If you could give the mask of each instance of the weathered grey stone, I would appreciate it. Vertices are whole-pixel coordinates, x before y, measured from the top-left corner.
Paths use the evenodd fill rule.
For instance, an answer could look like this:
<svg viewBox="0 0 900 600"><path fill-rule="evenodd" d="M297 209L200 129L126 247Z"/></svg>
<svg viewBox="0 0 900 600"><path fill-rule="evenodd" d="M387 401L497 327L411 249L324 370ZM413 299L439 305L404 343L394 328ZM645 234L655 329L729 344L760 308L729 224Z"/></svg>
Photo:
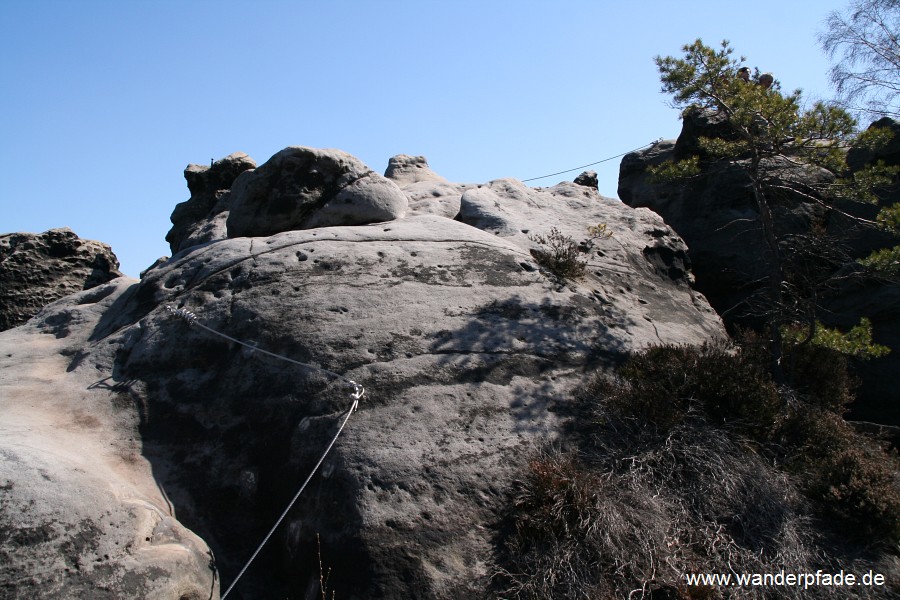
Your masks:
<svg viewBox="0 0 900 600"><path fill-rule="evenodd" d="M597 189L599 184L598 179L598 174L594 171L584 171L575 178L574 183L582 186L589 187L593 189Z"/></svg>
<svg viewBox="0 0 900 600"><path fill-rule="evenodd" d="M108 245L90 240L83 240L67 227L48 230L42 234L18 233L0 235L0 331L20 325L37 313L42 307L59 298L77 291L91 288L121 276L118 259Z"/></svg>
<svg viewBox="0 0 900 600"><path fill-rule="evenodd" d="M455 219L460 210L461 197L465 190L474 187L473 185L451 183L431 170L424 156L397 155L390 159L385 176L396 183L407 196L409 204L409 215L431 214Z"/></svg>
<svg viewBox="0 0 900 600"><path fill-rule="evenodd" d="M885 146L874 149L853 148L848 152L847 161L850 167L857 170L867 165L872 164L879 160L883 160L888 165L900 165L900 121L891 118L885 117L870 124L869 129L887 129L891 131L892 136Z"/></svg>
<svg viewBox="0 0 900 600"><path fill-rule="evenodd" d="M304 221L303 228L327 227L334 225L350 225L389 221L405 216L408 205L408 200L393 182L373 173L354 181L339 191L336 196L328 201Z"/></svg>
<svg viewBox="0 0 900 600"><path fill-rule="evenodd" d="M719 313L728 315L729 323L747 326L758 324L759 315L748 300L767 286L768 264L763 256L766 247L758 221L758 210L741 160L704 163L703 175L684 185L655 181L649 176L648 168L679 156L682 148L694 148L692 136L718 134L725 125L715 120L705 130L697 121L688 119L677 143L663 141L647 149L627 154L621 162L618 191L623 202L634 207L646 207L661 215L689 245L697 287ZM820 203L775 198L772 202L777 236L782 237L809 232L812 227L825 222L826 212ZM830 175L822 169L805 169L785 160L771 159L766 166L769 180L804 178L812 184L827 181Z"/></svg>
<svg viewBox="0 0 900 600"><path fill-rule="evenodd" d="M211 555L205 543L175 520L172 505L156 482L151 464L142 456L140 421L150 416L138 381L124 381L113 376L115 344L89 352L92 332L103 316L136 282L122 276L105 285L71 295L51 305L30 323L0 334L3 366L0 374L0 597L14 599L91 598L113 600L125 598L171 599L219 597Z"/></svg>
<svg viewBox="0 0 900 600"><path fill-rule="evenodd" d="M860 399L852 409L852 417L892 425L900 425L900 405L896 402L897 390L900 386L900 285L896 278L868 277L845 279L827 301L827 308L838 325L846 329L858 323L861 316L869 318L873 325L873 334L877 342L892 349L891 353L879 359L858 362L855 367L862 383L858 394ZM854 256L866 256L874 250L900 244L900 239L889 232L858 227L842 214L833 214L828 224L830 233L843 232L847 244ZM900 165L900 122L886 117L870 124L870 128L887 128L894 134L886 146L873 150L852 149L848 154L848 165L857 170L882 160L887 165ZM900 180L891 185L878 191L879 202L878 206L843 203L838 206L842 212L873 220L881 207L900 203Z"/></svg>
<svg viewBox="0 0 900 600"><path fill-rule="evenodd" d="M102 433L110 444L99 462L128 481L131 492L169 516L156 483L177 510L178 521L210 543L227 586L316 462L351 400L347 386L320 370L293 365L211 334L201 324L269 351L349 377L367 388L361 407L266 552L237 588L244 599L300 595L318 582L317 534L336 595L346 598L461 598L483 594L497 547L496 535L518 467L528 450L560 435L571 392L589 373L629 352L659 343L699 343L725 336L720 322L703 298L691 290L684 243L649 209L633 209L574 182L537 190L512 179L465 189L459 221L428 213L376 224L285 231L262 237L236 237L189 248L144 273L141 282L130 280L56 302L12 337L0 335L0 351L18 357L0 378L0 399L23 393L52 397L51 415L99 414L100 427L73 429L71 439L86 436L88 449ZM538 246L530 237L556 228L579 243L589 237L586 226L604 222L613 235L585 247L586 277L565 283L544 274L530 253ZM186 561L179 576L199 587L209 582L203 547L187 544L188 531L182 529L176 547ZM17 402L15 419L0 418L0 450L17 451L11 429L41 422L47 412ZM41 454L4 475L26 502L30 463L38 464ZM113 449L138 427L141 455L118 460ZM51 560L32 548L18 549L16 568ZM39 448L54 444L52 426L35 427L29 443ZM167 304L195 311L199 325L192 326L169 315ZM44 373L29 379L27 364L44 359ZM30 348L31 356L17 355L13 347Z"/></svg>
<svg viewBox="0 0 900 600"><path fill-rule="evenodd" d="M698 141L701 137L734 140L738 139L738 134L732 126L723 112L709 109L696 108L686 111L682 118L682 130L676 142L674 150L678 160L696 155L706 157L706 152Z"/></svg>
<svg viewBox="0 0 900 600"><path fill-rule="evenodd" d="M421 181L405 185L401 188L408 198L409 206L409 216L429 214L450 218L454 218L459 214L461 205L461 197L466 190L476 186L469 184L455 184L426 181Z"/></svg>
<svg viewBox="0 0 900 600"><path fill-rule="evenodd" d="M215 162L210 166L191 164L185 169L184 174L191 195L190 199L177 205L171 216L173 226L166 236L173 254L187 247L226 237L224 207L220 201L227 195L234 181L242 172L256 168L256 163L244 153L237 152Z"/></svg>
<svg viewBox="0 0 900 600"><path fill-rule="evenodd" d="M407 198L395 184L370 169L354 157L338 150L323 150L301 147L289 147L277 153L257 169L240 174L222 208L229 210L226 222L228 237L264 236L291 230L338 225L355 225L392 220L404 216L408 208Z"/></svg>
<svg viewBox="0 0 900 600"><path fill-rule="evenodd" d="M431 170L424 156L410 156L402 154L393 157L389 159L388 167L385 172L385 177L395 182L398 186L403 187L410 184L422 182L430 182L449 183L446 179Z"/></svg>
<svg viewBox="0 0 900 600"><path fill-rule="evenodd" d="M139 274L140 278L144 277L146 273L164 264L168 261L170 257L166 256L162 256L155 260L150 266L145 269Z"/></svg>

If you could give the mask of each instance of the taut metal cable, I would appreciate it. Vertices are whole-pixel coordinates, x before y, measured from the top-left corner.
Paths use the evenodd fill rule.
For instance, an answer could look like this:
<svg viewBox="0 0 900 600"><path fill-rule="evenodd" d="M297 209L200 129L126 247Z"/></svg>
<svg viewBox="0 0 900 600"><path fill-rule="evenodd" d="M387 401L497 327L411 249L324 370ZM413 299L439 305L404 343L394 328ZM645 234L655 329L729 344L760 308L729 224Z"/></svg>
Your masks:
<svg viewBox="0 0 900 600"><path fill-rule="evenodd" d="M255 345L235 338L204 325L197 320L197 316L192 312L184 308L176 308L168 304L165 308L170 314L183 319L190 325L195 325L214 335L218 336L243 346L251 350L251 352L258 352L293 364L307 369L321 372L339 380L343 381L353 387L355 393L359 393L360 398L364 392L364 389L354 381L342 375L321 367L302 362L259 348Z"/></svg>
<svg viewBox="0 0 900 600"><path fill-rule="evenodd" d="M596 162L546 175L522 180L522 183L546 178L567 173L606 162L618 158L635 151L641 150L659 142L662 138L653 141L640 147L601 160Z"/></svg>
<svg viewBox="0 0 900 600"><path fill-rule="evenodd" d="M195 325L212 334L223 338L248 348L254 352L258 352L308 369L319 371L349 384L353 390L350 394L353 401L337 431L302 485L238 574L227 589L221 596L221 600L227 597L285 518L325 459L339 437L353 412L358 408L359 402L365 393L365 389L354 381L344 376L329 370L302 362L274 353L261 349L254 345L224 334L200 323L194 313L184 308L176 308L167 304L166 309L169 313L186 321L188 325Z"/></svg>

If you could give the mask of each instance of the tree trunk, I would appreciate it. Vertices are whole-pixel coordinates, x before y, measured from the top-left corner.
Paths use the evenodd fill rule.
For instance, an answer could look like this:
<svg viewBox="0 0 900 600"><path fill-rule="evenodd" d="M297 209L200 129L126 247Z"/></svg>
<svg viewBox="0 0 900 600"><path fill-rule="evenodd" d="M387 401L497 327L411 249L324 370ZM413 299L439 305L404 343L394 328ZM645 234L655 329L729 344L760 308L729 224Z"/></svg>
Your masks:
<svg viewBox="0 0 900 600"><path fill-rule="evenodd" d="M786 380L782 362L783 354L783 342L781 328L783 324L783 302L782 291L783 277L780 253L775 228L775 221L767 199L757 176L758 172L758 165L754 163L751 177L754 196L759 212L764 241L766 245L769 273L769 289L771 308L768 316L769 338L769 349L771 362L772 376L777 384L784 384Z"/></svg>

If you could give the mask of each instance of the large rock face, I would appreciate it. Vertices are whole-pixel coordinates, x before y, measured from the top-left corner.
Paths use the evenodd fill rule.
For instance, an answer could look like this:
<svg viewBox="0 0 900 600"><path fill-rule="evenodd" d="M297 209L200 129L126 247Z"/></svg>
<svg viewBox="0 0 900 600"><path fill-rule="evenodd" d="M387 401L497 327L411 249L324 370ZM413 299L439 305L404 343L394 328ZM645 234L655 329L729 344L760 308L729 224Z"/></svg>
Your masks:
<svg viewBox="0 0 900 600"><path fill-rule="evenodd" d="M118 270L119 262L109 246L99 242L81 239L69 228L57 228L40 234L20 233L0 235L0 331L20 325L36 314L45 305L64 296L102 284L122 275Z"/></svg>
<svg viewBox="0 0 900 600"><path fill-rule="evenodd" d="M767 289L768 266L763 257L766 245L758 221L758 212L741 161L721 161L705 165L703 175L684 186L651 180L647 168L669 160L679 160L700 152L696 137L727 137L727 125L717 115L699 112L686 114L682 132L677 141L661 141L646 149L625 155L620 166L618 193L623 202L634 207L646 207L661 215L685 241L689 247L697 287L720 314L725 314L727 322L741 325L756 324L759 317L752 299L757 291ZM813 223L823 219L823 211L818 204L776 200L772 201L777 233L780 237L809 231ZM782 165L770 164L767 168L773 172Z"/></svg>
<svg viewBox="0 0 900 600"><path fill-rule="evenodd" d="M25 326L0 336L0 350L7 356L0 380L0 450L20 459L4 463L5 493L23 515L3 522L12 533L0 542L10 561L3 581L53 567L51 548L63 555L84 540L81 563L58 585L91 583L88 564L99 552L113 579L133 564L139 585L167 585L170 593L217 595L205 547L185 525L213 548L224 585L228 585L316 462L352 400L347 386L319 368L353 379L367 389L359 408L325 463L267 547L237 586L241 598L316 597L319 578L317 535L332 587L341 598L456 598L481 596L488 587L501 518L516 471L532 448L558 436L570 392L589 371L656 343L700 343L725 336L720 322L705 300L691 289L685 245L652 211L630 208L573 182L536 190L510 179L482 185L456 185L429 174L426 162L405 157L388 174L389 187L372 177L373 196L394 188L416 209L413 215L377 223L295 229L298 219L286 219L276 233L258 213L245 216L264 236L228 237L234 228L248 228L232 204L223 237L187 249L145 273L141 281L124 280L56 302ZM72 489L89 489L99 514L111 514L97 529L115 528L134 542L119 553L100 551L91 535L58 536L32 543L21 523L63 521L64 496L46 508L39 500L40 468L58 454L73 462L48 473L55 482L68 472ZM538 245L529 237L556 229L578 242L588 237L586 226L603 222L612 233L584 254L588 274L579 281L560 281L543 273L531 253ZM53 434L59 422L67 424L66 439L107 437L96 461L71 454ZM190 309L200 325L312 367L303 367L256 352L171 316L166 306ZM290 182L321 177L314 162L303 162L290 173ZM39 580L27 598L59 597L49 581ZM239 177L229 194L250 196L249 172ZM50 407L11 401L25 392ZM27 452L15 432L32 426ZM159 559L159 578L150 581L146 565ZM178 577L171 576L174 557L180 558ZM149 525L166 533L143 535ZM315 210L298 221L315 222ZM457 214L448 216L456 192Z"/></svg>
<svg viewBox="0 0 900 600"><path fill-rule="evenodd" d="M0 334L0 519L0 597L11 599L86 598L108 600L131 598L205 600L219 592L207 545L176 520L172 505L156 482L151 466L143 456L139 428L144 398L135 385L116 376L115 345L91 336L100 318L136 281L122 276L105 285L71 295L52 305L29 323Z"/></svg>
<svg viewBox="0 0 900 600"><path fill-rule="evenodd" d="M618 195L628 206L649 208L663 217L688 244L697 286L728 325L759 325L760 312L754 302L754 293L764 288L768 270L757 208L739 165L731 161L709 164L701 177L685 187L651 181L647 167L672 159L680 159L698 152L697 136L718 137L727 136L727 125L715 116L699 113L687 116L678 141L662 141L647 149L626 155L621 162ZM870 317L874 327L875 341L895 349L889 356L855 365L862 380L852 417L900 426L900 406L895 401L900 381L900 310L897 300L900 290L896 283L872 278L842 276L818 297L825 309L820 317L826 324L847 329L859 323L860 316ZM898 241L869 228L861 228L837 211L827 213L819 204L774 199L777 235L807 234L814 223L825 228L855 257L865 256L873 249ZM900 164L897 142L875 153L851 152L848 162L857 168L872 160L884 159L890 164ZM839 204L840 211L871 220L877 211L875 205ZM841 260L829 264L823 258L818 267L846 275L855 270ZM900 134L900 124L883 120L878 125L891 127ZM895 189L885 201L892 202L900 198ZM805 173L804 177L817 177L821 175Z"/></svg>
<svg viewBox="0 0 900 600"><path fill-rule="evenodd" d="M174 254L189 247L218 239L269 235L283 231L340 225L355 225L394 219L405 215L409 204L407 198L393 182L373 171L353 156L337 150L324 150L302 147L288 147L257 168L253 160L242 153L235 153L207 167L190 164L184 172L192 198L177 206L171 217L173 226L166 237Z"/></svg>

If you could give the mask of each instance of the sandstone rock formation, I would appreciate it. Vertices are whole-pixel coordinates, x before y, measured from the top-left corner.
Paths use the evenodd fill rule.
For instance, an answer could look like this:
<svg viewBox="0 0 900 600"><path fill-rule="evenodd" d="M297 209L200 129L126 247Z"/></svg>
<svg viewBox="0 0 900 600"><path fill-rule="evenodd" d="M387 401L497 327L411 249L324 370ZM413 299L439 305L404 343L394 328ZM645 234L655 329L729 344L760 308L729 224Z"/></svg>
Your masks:
<svg viewBox="0 0 900 600"><path fill-rule="evenodd" d="M698 289L729 325L759 325L753 302L754 293L763 288L767 274L763 241L755 202L738 165L727 160L708 164L701 178L684 187L651 181L646 168L674 158L679 159L700 152L697 137L728 137L728 125L715 115L695 113L686 115L682 132L677 141L662 141L647 149L626 155L621 162L618 193L623 202L634 207L646 207L661 215L687 243ZM840 278L828 293L818 298L825 308L820 318L827 324L847 329L859 323L860 316L869 316L874 326L876 342L896 349L885 358L855 364L863 381L853 411L853 418L900 426L900 408L895 401L900 379L900 311L897 297L900 291L896 283L870 278ZM808 233L813 224L824 224L828 232L838 237L851 256L861 257L891 241L890 237L868 228L861 228L837 211L827 212L819 203L776 200L773 207L779 236ZM858 167L869 161L885 159L899 165L896 142L876 153L850 152L849 163ZM844 203L839 205L841 211L872 220L877 210L874 206ZM854 269L842 259L830 266L824 258L819 267L848 274ZM881 126L889 125L900 133L900 124L881 121ZM803 177L820 177L825 175L804 172ZM889 201L900 199L895 190Z"/></svg>
<svg viewBox="0 0 900 600"><path fill-rule="evenodd" d="M374 172L354 157L337 150L323 150L301 147L291 147L283 150L257 169L254 161L242 153L234 153L208 167L189 165L184 174L192 195L189 200L178 205L172 215L173 227L166 236L174 254L186 248L213 240L229 237L264 236L283 231L340 225L357 225L402 217L408 209L407 198L394 183Z"/></svg>
<svg viewBox="0 0 900 600"><path fill-rule="evenodd" d="M900 407L896 401L900 380L900 286L896 279L892 281L874 277L847 280L828 302L828 309L840 320L838 324L846 328L855 323L863 316L870 317L877 330L878 341L894 350L884 358L856 365L863 383L861 394L867 403L854 411L860 419L900 426ZM900 122L886 118L872 123L871 127L889 128L894 136L887 145L875 151L850 150L847 164L857 169L882 159L888 165L900 166ZM839 214L834 216L829 224L833 227L853 233L847 242L856 256L864 256L875 249L900 243L898 239L884 232L868 229L851 229L853 224ZM879 208L873 205L851 206L843 204L839 207L846 212L872 220ZM900 202L900 181L879 194L882 206Z"/></svg>
<svg viewBox="0 0 900 600"><path fill-rule="evenodd" d="M721 161L707 165L702 177L685 186L669 183L655 183L650 178L646 168L673 159L679 160L700 151L696 140L698 136L719 137L727 134L721 119L704 113L688 114L684 120L683 130L677 141L660 141L649 148L625 155L620 166L618 193L623 202L633 207L646 207L661 215L686 242L690 250L697 287L728 323L756 324L758 317L752 304L754 293L766 287L767 266L762 257L765 245L759 225L756 205L739 161ZM777 233L781 237L793 233L808 232L813 222L823 218L823 210L816 203L774 202Z"/></svg>
<svg viewBox="0 0 900 600"><path fill-rule="evenodd" d="M374 172L354 157L340 151L292 147L281 151L257 169L242 175L234 183L227 204L229 215L226 222L229 237L265 236L284 231L338 225L356 225L389 220L405 216L408 202L396 185Z"/></svg>
<svg viewBox="0 0 900 600"><path fill-rule="evenodd" d="M129 598L205 600L218 594L218 584L206 544L177 521L172 508L143 454L139 430L143 399L133 384L115 376L115 346L92 337L97 321L136 281L121 276L104 285L70 295L47 308L31 322L0 334L2 361L0 373L0 597L14 599L87 598L106 600Z"/></svg>
<svg viewBox="0 0 900 600"><path fill-rule="evenodd" d="M173 226L166 236L173 255L185 248L217 238L224 232L224 219L228 214L222 215L224 208L220 204L220 200L227 195L235 179L243 172L257 167L256 163L244 153L236 152L208 166L189 164L184 173L191 196L188 200L177 205L171 216Z"/></svg>
<svg viewBox="0 0 900 600"><path fill-rule="evenodd" d="M597 189L599 184L597 172L593 171L584 171L579 175L575 178L574 183L594 189Z"/></svg>
<svg viewBox="0 0 900 600"><path fill-rule="evenodd" d="M407 196L410 215L421 214L435 214L453 219L459 212L461 195L466 189L476 186L451 183L431 170L425 158L421 156L397 155L390 160L384 176L395 182Z"/></svg>
<svg viewBox="0 0 900 600"><path fill-rule="evenodd" d="M5 368L0 373L0 451L11 457L0 477L3 511L0 581L19 581L36 574L27 598L50 598L103 581L115 591L132 584L147 588L146 598L218 597L206 549L191 530L213 548L223 585L227 587L314 464L351 402L347 386L316 367L347 376L367 388L365 397L327 461L259 559L236 588L243 598L312 597L318 593L318 535L332 587L340 598L473 598L487 590L501 517L515 474L530 449L559 436L570 393L589 372L654 343L700 343L725 336L720 321L703 297L692 291L685 246L660 217L645 208L633 209L574 182L536 190L510 178L479 185L450 184L431 172L423 158L396 157L381 180L341 153L289 148L256 170L242 173L212 211L186 228L210 233L206 242L186 247L136 280L124 279L57 301L25 326L0 336ZM588 237L587 226L605 222L612 236L584 246L587 276L567 282L545 274L533 258L534 236L555 228L578 244ZM313 367L294 366L229 341L171 316L166 306L188 308L204 326ZM374 224L339 224L348 214L335 207L348 199ZM85 534L65 532L66 512L79 516ZM50 485L61 490L50 504L37 501ZM70 560L70 573L51 576L60 560ZM24 523L48 524L43 531L32 535ZM84 453L71 450L83 438ZM26 393L34 402L13 402Z"/></svg>
<svg viewBox="0 0 900 600"><path fill-rule="evenodd" d="M118 270L119 262L109 246L99 242L81 239L69 228L57 228L40 234L20 233L0 235L0 331L14 327L25 322L47 304L64 296L102 284L122 275Z"/></svg>

